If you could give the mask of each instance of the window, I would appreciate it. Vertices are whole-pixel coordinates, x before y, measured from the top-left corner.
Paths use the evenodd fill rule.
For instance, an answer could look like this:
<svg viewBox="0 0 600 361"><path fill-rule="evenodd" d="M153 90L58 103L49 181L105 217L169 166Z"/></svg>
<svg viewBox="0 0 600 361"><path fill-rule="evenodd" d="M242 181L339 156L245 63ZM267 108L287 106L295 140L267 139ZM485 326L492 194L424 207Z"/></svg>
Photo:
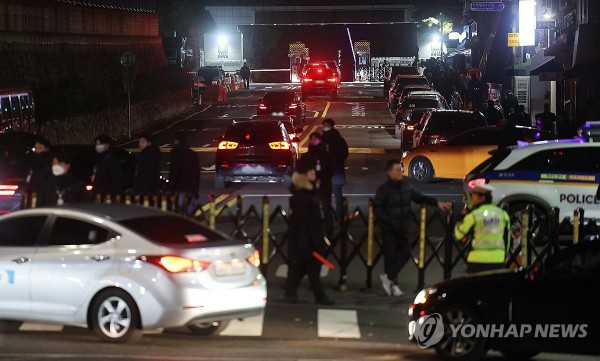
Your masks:
<svg viewBox="0 0 600 361"><path fill-rule="evenodd" d="M569 172L592 173L600 173L600 153L598 147L578 147L574 148L553 149L538 152L522 160L513 166L510 170L531 170L533 169L546 172Z"/></svg>
<svg viewBox="0 0 600 361"><path fill-rule="evenodd" d="M46 220L46 216L26 216L20 217L10 218L0 222L0 247L31 247L35 246L40 232Z"/></svg>
<svg viewBox="0 0 600 361"><path fill-rule="evenodd" d="M150 217L129 219L119 222L124 226L138 233L152 241L159 244L170 245L185 245L194 242L210 242L224 239L225 236L195 222L176 216L165 215Z"/></svg>
<svg viewBox="0 0 600 361"><path fill-rule="evenodd" d="M98 244L107 241L109 233L107 229L103 228L91 223L70 218L58 217L54 223L49 242L47 245L85 245Z"/></svg>

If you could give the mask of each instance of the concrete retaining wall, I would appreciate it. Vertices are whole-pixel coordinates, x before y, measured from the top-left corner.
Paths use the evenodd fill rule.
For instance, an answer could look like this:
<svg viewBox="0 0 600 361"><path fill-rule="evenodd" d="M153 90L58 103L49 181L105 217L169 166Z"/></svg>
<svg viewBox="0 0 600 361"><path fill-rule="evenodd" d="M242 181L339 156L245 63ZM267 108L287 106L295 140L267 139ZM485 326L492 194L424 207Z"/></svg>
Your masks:
<svg viewBox="0 0 600 361"><path fill-rule="evenodd" d="M128 107L119 107L96 113L45 122L40 126L40 133L47 138L54 144L79 143L93 143L95 137L102 133L115 137L126 135L128 130ZM166 94L151 100L142 101L131 106L131 129L138 129L149 123L176 113L184 109L191 104L190 89Z"/></svg>

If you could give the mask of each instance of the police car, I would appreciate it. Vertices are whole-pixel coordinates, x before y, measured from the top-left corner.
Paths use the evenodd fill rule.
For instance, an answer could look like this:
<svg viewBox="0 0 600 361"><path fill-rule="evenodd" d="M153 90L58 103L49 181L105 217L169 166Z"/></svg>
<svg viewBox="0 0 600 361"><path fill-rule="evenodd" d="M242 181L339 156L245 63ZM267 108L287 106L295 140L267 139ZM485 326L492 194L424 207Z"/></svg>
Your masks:
<svg viewBox="0 0 600 361"><path fill-rule="evenodd" d="M465 190L472 189L477 183L484 182L492 185L496 189L493 194L494 202L498 204L507 204L512 223L518 221L519 212L529 204L534 204L533 218L530 224L534 239L541 239L548 228L548 211L553 207L558 207L560 211L560 219L573 216L573 212L578 208L585 209L585 218L600 219L600 200L596 195L600 178L600 143L578 139L569 139L534 143L527 145L519 145L490 152L492 156L480 164L464 178Z"/></svg>

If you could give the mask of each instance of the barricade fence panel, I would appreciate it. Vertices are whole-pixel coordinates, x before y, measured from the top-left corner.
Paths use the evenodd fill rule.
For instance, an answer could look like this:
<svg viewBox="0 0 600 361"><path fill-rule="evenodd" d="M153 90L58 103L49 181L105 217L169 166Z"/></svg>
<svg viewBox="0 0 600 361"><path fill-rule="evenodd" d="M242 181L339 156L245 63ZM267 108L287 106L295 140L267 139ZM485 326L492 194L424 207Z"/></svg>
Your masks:
<svg viewBox="0 0 600 361"><path fill-rule="evenodd" d="M261 254L261 270L267 276L271 263L287 264L290 256L290 245L293 238L289 230L290 211L281 205L271 208L268 197L263 197L261 204L246 205L242 196L223 201L210 194L206 202L188 196L166 195L96 195L92 201L113 204L124 204L155 208L188 216L208 226L253 245ZM417 285L419 289L427 283L436 282L464 274L466 260L471 244L470 240L464 243L454 240L453 233L456 220L456 213L442 211L436 207L416 204L409 213L406 228L407 241L411 250L411 262L417 269ZM339 275L339 289L345 291L348 287L348 270L351 265L364 270L365 288L372 288L372 273L383 257L383 242L374 212L372 198L366 206L348 209L348 202L344 200L344 217L338 218L332 208L325 218L325 241L328 247L324 257L334 264ZM515 269L539 265L549 256L568 245L599 238L599 229L594 219L585 220L583 209L575 210L572 223L570 216L561 220L557 209L550 210L546 216L548 220L545 236L537 238L531 223L534 217L533 206L529 205L518 213L514 221L521 232L511 234L511 244L507 246L506 267ZM22 194L22 208L36 208L38 198L34 194ZM561 232L569 237L558 237Z"/></svg>

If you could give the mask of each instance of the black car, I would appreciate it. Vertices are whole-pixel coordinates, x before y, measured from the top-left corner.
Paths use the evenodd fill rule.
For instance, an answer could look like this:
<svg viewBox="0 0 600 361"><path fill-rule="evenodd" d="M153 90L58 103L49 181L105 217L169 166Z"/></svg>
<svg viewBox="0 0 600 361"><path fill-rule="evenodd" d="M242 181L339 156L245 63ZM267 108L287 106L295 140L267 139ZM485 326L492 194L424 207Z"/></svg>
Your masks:
<svg viewBox="0 0 600 361"><path fill-rule="evenodd" d="M409 66L392 66L390 75L384 79L383 90L383 97L386 98L388 97L389 90L398 75L420 75L417 67Z"/></svg>
<svg viewBox="0 0 600 361"><path fill-rule="evenodd" d="M291 136L283 121L261 120L249 120L251 121L234 122L228 129L218 144L215 163L216 167L215 182L215 188L221 189L231 182L289 182L297 161L298 153L296 143L299 138Z"/></svg>
<svg viewBox="0 0 600 361"><path fill-rule="evenodd" d="M308 96L317 95L329 95L332 99L336 99L338 95L338 80L337 76L333 71L323 64L312 64L307 67L301 82L302 100L305 102Z"/></svg>
<svg viewBox="0 0 600 361"><path fill-rule="evenodd" d="M293 91L273 91L271 92L267 92L257 107L257 115L289 116L293 119L294 125L298 125L304 123L306 119L306 107L297 94Z"/></svg>
<svg viewBox="0 0 600 361"><path fill-rule="evenodd" d="M194 88L201 92L205 91L208 86L219 80L223 80L225 77L225 73L221 66L206 66L198 69L197 74L196 81L194 85Z"/></svg>
<svg viewBox="0 0 600 361"><path fill-rule="evenodd" d="M446 142L451 138L461 132L474 128L488 125L485 118L481 112L477 111L455 110L444 110L439 109L427 111L424 113L419 123L415 127L413 138L413 147L430 144L441 144Z"/></svg>
<svg viewBox="0 0 600 361"><path fill-rule="evenodd" d="M445 99L439 93L432 91L418 91L410 94L404 98L397 109L395 116L395 123L394 138L400 139L400 148L404 150L412 148L412 140L416 125L420 122L424 113L429 110L438 109L448 109Z"/></svg>
<svg viewBox="0 0 600 361"><path fill-rule="evenodd" d="M412 85L430 85L426 77L421 75L398 75L390 84L388 93L384 95L388 103L393 100L395 94L400 94L405 86Z"/></svg>
<svg viewBox="0 0 600 361"><path fill-rule="evenodd" d="M424 289L417 296L409 309L409 338L420 343L424 341L421 325L428 322L431 331L435 328L437 335L427 346L432 346L443 360L478 360L484 356L488 349L498 350L507 355L509 360L530 358L541 352L555 352L577 354L600 354L600 309L597 304L600 299L600 241L588 241L561 251L541 264L525 269L490 272L443 282ZM451 332L467 325L473 325L463 329L470 332ZM470 336L471 329L475 329L476 333ZM509 332L517 329L517 335ZM495 328L497 333L490 333Z"/></svg>

